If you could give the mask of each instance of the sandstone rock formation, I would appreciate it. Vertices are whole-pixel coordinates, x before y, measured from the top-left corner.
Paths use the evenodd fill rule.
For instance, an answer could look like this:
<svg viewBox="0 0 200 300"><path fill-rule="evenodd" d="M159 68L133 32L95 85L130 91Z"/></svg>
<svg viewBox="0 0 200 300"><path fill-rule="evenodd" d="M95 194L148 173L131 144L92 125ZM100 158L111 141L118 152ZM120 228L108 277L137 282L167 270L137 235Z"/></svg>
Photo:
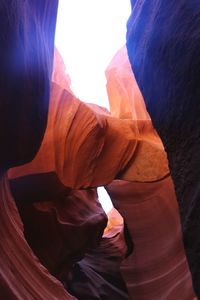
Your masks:
<svg viewBox="0 0 200 300"><path fill-rule="evenodd" d="M85 257L80 261L74 264L73 268L71 269L70 278L68 277L66 281L68 291L75 295L78 299L83 300L92 299L90 300L111 299L124 300L129 298L125 284L119 271L121 263L127 253L127 248L124 241L123 228L123 219L114 208L108 213L108 220L109 220L99 247L93 249L86 253Z"/></svg>
<svg viewBox="0 0 200 300"><path fill-rule="evenodd" d="M99 106L81 102L70 90L70 78L66 75L63 61L56 50L52 77L53 54L57 1L50 0L40 2L36 1L4 1L0 7L2 31L1 59L2 63L1 76L1 138L5 142L0 151L0 221L1 225L0 246L0 296L4 300L49 300L53 299L108 300L126 300L130 299L143 300L186 300L194 297L190 274L184 252L180 227L178 207L163 145L153 126L144 104L143 98L131 70L124 48L117 54L106 71L108 92L111 105L111 113ZM106 216L98 200L96 188L101 185L106 186L115 206L123 216L124 220L114 209Z"/></svg>
<svg viewBox="0 0 200 300"><path fill-rule="evenodd" d="M54 48L54 35L58 0L43 1L39 4L38 1L10 1L2 0L0 7L0 16L1 36L0 59L1 69L0 73L1 83L1 108L0 129L1 149L0 162L1 170L30 161L36 153L40 145L45 129L47 119L50 88L50 83L52 68L52 60Z"/></svg>
<svg viewBox="0 0 200 300"><path fill-rule="evenodd" d="M111 115L104 109L98 106L81 103L71 92L62 66L60 73L56 63L54 72L63 84L61 88L53 76L48 124L40 150L31 163L9 170L11 185L25 228L25 233L30 245L41 261L53 275L62 281L67 290L80 299L128 299L127 293L119 271L121 262L125 258L126 246L122 252L118 250L124 244L123 239L117 240L121 231L113 236L108 236L109 226L104 233L108 235L101 240L102 231L105 226L105 216L97 201L94 190L82 191L71 190L71 188L88 187L111 183L107 187L114 204L123 216L135 246L134 251L129 258L122 263L122 273L128 289L130 299L173 299L192 299L194 295L192 287L190 275L184 253L181 237L179 215L173 188L168 172L163 172L161 177L154 178L151 167L146 169L146 177L151 183L144 183L143 170L143 159L148 167L152 153L157 164L158 175L162 170L162 163L165 167L164 151L161 141L152 126L149 116L145 111L144 101L133 76L128 62L125 47L116 56L107 70L108 88L112 108ZM132 151L136 151L127 168L119 166L120 155L124 156L124 144L127 130L132 141ZM90 152L101 128L105 129L100 134L96 151ZM111 181L117 176L124 179L141 181L141 183L134 183L122 181ZM147 145L145 151L141 151L140 145L145 141ZM90 134L90 126L95 128L96 134ZM81 126L83 120L88 121L87 126ZM135 173L133 168L138 166L140 172ZM76 152L83 157L83 162L77 157ZM159 230L155 232L155 227L159 222ZM136 150L135 145L139 140L140 144ZM49 237L48 233L50 227L52 233ZM64 158L58 155L64 152ZM124 61L120 68L119 61ZM118 157L116 160L116 144ZM158 150L151 153L152 148ZM113 160L109 160L112 153ZM93 154L92 161L89 155ZM97 264L100 259L101 265ZM56 167L60 164L61 168Z"/></svg>
<svg viewBox="0 0 200 300"><path fill-rule="evenodd" d="M71 300L76 298L69 295L60 282L48 272L35 256L26 241L23 232L23 226L13 198L10 192L8 180L5 175L1 177L0 188L0 229L1 231L0 238L0 298L3 300L36 299L42 300L47 299L55 300L60 299L67 299Z"/></svg>
<svg viewBox="0 0 200 300"><path fill-rule="evenodd" d="M52 78L50 103L47 127L42 144L36 156L33 161L23 166L18 167L10 171L10 178L14 178L25 175L39 173L56 172L62 183L67 187L76 189L104 185L110 182L116 177L122 178L126 180L137 181L156 181L166 176L169 172L166 156L159 138L155 131L149 118L146 121L135 118L123 119L113 117L107 110L96 105L88 104L82 102L70 91L69 82L66 78L64 85L65 68L59 64L55 64L54 75L61 73ZM58 78L63 82L59 86ZM54 62L59 62L58 57ZM112 160L109 158L112 152Z"/></svg>
<svg viewBox="0 0 200 300"><path fill-rule="evenodd" d="M52 66L54 45L54 34L56 19L57 1L50 0L41 2L35 1L7 1L1 1L0 8L0 22L1 28L0 37L1 41L0 52L0 59L1 63L0 78L1 85L0 90L1 95L0 99L0 137L1 141L0 158L0 226L1 230L0 239L0 296L2 300L31 299L74 299L74 297L70 296L63 287L58 280L51 276L47 270L43 267L35 256L25 240L23 233L23 227L11 193L6 173L6 171L9 167L21 164L31 160L36 153L41 143L46 125L48 109L50 87L50 82Z"/></svg>
<svg viewBox="0 0 200 300"><path fill-rule="evenodd" d="M178 206L175 195L174 187L170 175L165 178L157 182L145 183L136 183L125 181L116 180L107 186L107 190L109 193L114 205L125 219L130 234L135 246L134 251L127 259L122 262L121 270L129 291L130 299L140 300L149 299L193 299L194 294L192 286L191 277L183 248ZM135 119L141 119L145 122L149 121L149 116L145 109L144 101L131 70L125 46L117 54L111 63L107 70L108 88L111 104L111 112L117 117ZM161 140L154 131L155 141L162 146Z"/></svg>
<svg viewBox="0 0 200 300"><path fill-rule="evenodd" d="M194 294L192 286L191 278L183 247L178 207L171 178L167 177L161 181L153 183L134 183L122 181L115 181L106 187L109 193L114 205L125 219L131 236L135 246L133 252L127 259L122 262L121 267L122 274L128 288L130 299L136 300L159 299L193 299Z"/></svg>
<svg viewBox="0 0 200 300"><path fill-rule="evenodd" d="M180 208L181 217L185 248L192 273L195 290L200 298L200 257L199 253L200 245L199 232L200 228L199 215L200 211L199 200L199 175L200 166L199 153L200 145L199 138L200 134L199 113L199 103L200 91L199 87L200 67L199 53L200 45L200 3L193 0L189 1L185 0L181 1L167 1L162 0L154 1L133 1L133 11L128 23L127 44L130 61L140 88L145 100L146 106L154 125L160 136L164 144L168 157L171 174L175 185L176 193Z"/></svg>

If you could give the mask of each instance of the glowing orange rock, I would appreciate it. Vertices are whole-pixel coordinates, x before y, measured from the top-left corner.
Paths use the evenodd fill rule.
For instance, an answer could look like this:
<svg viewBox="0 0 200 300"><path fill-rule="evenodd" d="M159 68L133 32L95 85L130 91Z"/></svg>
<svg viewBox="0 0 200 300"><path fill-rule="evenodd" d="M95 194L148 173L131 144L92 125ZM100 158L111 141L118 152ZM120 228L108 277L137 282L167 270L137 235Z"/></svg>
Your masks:
<svg viewBox="0 0 200 300"><path fill-rule="evenodd" d="M11 179L29 175L56 173L62 183L66 187L77 189L82 188L89 188L110 183L117 178L130 181L138 181L142 183L126 183L119 181L115 181L108 186L108 190L116 206L122 214L128 224L129 230L135 244L135 252L129 259L128 268L123 267L123 272L131 297L136 296L138 300L153 299L168 299L179 300L183 293L187 297L194 296L189 270L187 265L181 240L180 222L173 188L170 177L165 178L168 174L168 164L163 146L145 110L143 99L131 74L127 68L127 61L122 68L113 73L111 64L109 73L107 70L108 84L113 110L111 114L104 109L95 105L84 104L72 94L67 80L65 80L64 67L55 68L51 89L51 97L47 128L42 144L35 159L29 164L10 170L9 175ZM125 79L121 81L121 92L117 91L116 77L112 86L113 74L121 79L125 73ZM53 207L50 203L36 205L38 209L47 211ZM123 255L125 249L121 239L117 239L116 244ZM58 204L54 203L53 209L62 214ZM155 235L155 225L160 221L160 230ZM118 95L120 105L113 101L115 95ZM124 95L127 90L129 97L125 103ZM137 91L130 94L132 84ZM138 228L138 238L133 228ZM61 77L62 87L57 83ZM162 247L162 251L157 250L158 245ZM135 211L135 201L139 203ZM157 284L162 285L158 292ZM167 226L168 219L172 226ZM133 193L133 198L128 195ZM120 108L124 108L122 114ZM145 246L144 251L141 245ZM165 260L165 256L170 257ZM135 214L135 218L131 217Z"/></svg>
<svg viewBox="0 0 200 300"><path fill-rule="evenodd" d="M171 177L167 176L166 178L156 182L146 183L136 183L116 180L111 183L107 188L114 205L124 218L135 246L134 251L126 260L122 262L121 270L129 291L130 299L143 300L154 300L167 299L180 300L193 299L194 294L191 277L183 246L178 206ZM130 64L128 60L126 49L122 48L117 54L108 68L106 73L108 82L107 84L111 105L111 113L117 117L133 119L142 119L151 122L145 109L144 101L134 77L131 73ZM164 150L160 139L152 127L149 137L149 141L159 145Z"/></svg>
<svg viewBox="0 0 200 300"><path fill-rule="evenodd" d="M53 78L51 89L51 96L47 128L45 134L43 141L38 153L32 162L23 166L10 171L11 178L28 174L51 172L56 172L61 181L65 186L78 189L103 185L107 184L117 177L132 181L153 181L158 180L166 176L169 173L166 155L149 119L144 120L122 119L113 117L104 109L95 105L87 104L83 103L72 94L69 87L64 88L60 86L55 82L58 79ZM63 75L61 78L65 76L63 67L59 70ZM60 65L55 65L55 68L60 68ZM55 69L54 74L59 73Z"/></svg>
<svg viewBox="0 0 200 300"><path fill-rule="evenodd" d="M127 50L125 46L116 53L116 54L109 65L106 70L107 86L107 90L109 99L111 114L115 117L122 119L145 120L150 120L150 117L146 109L145 104L143 98L133 74L128 58L127 54Z"/></svg>
<svg viewBox="0 0 200 300"><path fill-rule="evenodd" d="M161 181L153 183L134 183L122 181L115 181L107 187L113 203L125 220L134 244L134 251L126 260L122 262L121 270L129 291L130 299L143 300L171 299L176 300L183 299L193 299L194 293L192 285L191 276L186 259L182 241L182 237L178 207L172 182L170 176Z"/></svg>

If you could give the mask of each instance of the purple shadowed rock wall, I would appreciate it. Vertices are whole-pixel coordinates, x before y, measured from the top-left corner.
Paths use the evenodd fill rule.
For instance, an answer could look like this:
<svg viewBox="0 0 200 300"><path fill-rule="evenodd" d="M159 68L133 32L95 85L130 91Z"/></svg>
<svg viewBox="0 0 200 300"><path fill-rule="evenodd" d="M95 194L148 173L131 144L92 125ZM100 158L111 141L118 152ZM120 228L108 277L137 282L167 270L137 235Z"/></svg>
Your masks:
<svg viewBox="0 0 200 300"><path fill-rule="evenodd" d="M171 174L173 179L180 208L185 247L190 267L192 272L194 285L196 291L200 297L200 240L199 236L200 226L200 159L199 155L200 149L200 69L200 2L192 0L188 1L161 0L151 1L147 0L145 1L133 1L133 7L132 14L128 21L127 44L129 58L135 75L154 125L160 136L164 144L168 157Z"/></svg>

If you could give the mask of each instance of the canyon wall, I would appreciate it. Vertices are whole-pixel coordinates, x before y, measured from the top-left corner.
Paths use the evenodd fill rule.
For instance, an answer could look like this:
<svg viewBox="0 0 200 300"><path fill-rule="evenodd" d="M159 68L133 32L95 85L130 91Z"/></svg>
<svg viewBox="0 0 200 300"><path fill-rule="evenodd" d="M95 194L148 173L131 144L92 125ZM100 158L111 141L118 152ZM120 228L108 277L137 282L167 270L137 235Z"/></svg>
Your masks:
<svg viewBox="0 0 200 300"><path fill-rule="evenodd" d="M200 245L199 232L200 228L199 215L200 211L199 200L200 196L199 187L200 161L199 157L200 143L199 139L200 133L200 118L199 120L200 106L199 102L200 94L200 87L199 83L200 73L200 60L199 56L200 42L200 2L192 0L175 1L171 0L167 1L161 0L151 1L133 1L133 10L128 22L127 41L128 52L133 71L144 98L149 113L155 127L163 142L168 157L170 170L175 186L176 193L180 209L184 243L190 267L193 277L194 287L200 298L200 258L199 253Z"/></svg>
<svg viewBox="0 0 200 300"><path fill-rule="evenodd" d="M170 124L174 111L169 109L167 116L161 114L153 102L151 110L151 100L155 91L164 93L163 88L167 82L171 101L176 93L176 81L171 92L171 86L161 75L157 78L157 73L145 68L145 45L139 49L137 45L149 35L137 35L137 21L144 25L148 18L140 19L146 10L150 9L151 22L159 16L160 2L156 0L153 8L146 1L133 3L133 16L129 19L128 44L129 56L136 75L136 81L127 57L126 48L122 48L115 56L106 70L108 94L111 108L111 112L97 105L84 103L74 95L70 88L70 79L66 72L62 59L56 50L54 60L54 34L58 1L33 1L4 1L0 4L1 42L0 53L1 65L0 136L2 143L0 151L0 221L1 225L0 246L0 297L4 300L35 299L124 300L132 299L141 300L192 300L195 296L182 241L182 234L173 182L170 176L167 157L162 142L151 121L151 115L167 150L179 203L186 203L181 210L184 231L185 243L195 237L196 231L191 231L190 220L197 207L196 198L192 200L194 207L180 199L182 183L191 178L180 163L183 158L194 167L196 155L186 153L187 140L182 137L182 123L186 135L196 133L194 123L188 129L182 116L186 110L184 105L180 107L175 128L171 137ZM99 202L96 190L97 186L105 186L112 199L114 205L121 215L114 209L106 216ZM173 53L180 50L175 60L176 64L181 61L182 47L170 48ZM158 64L166 62L157 55L157 66L162 74L163 68ZM183 146L179 154L179 148L173 148L175 141ZM198 238L192 247L186 248L192 251L198 246ZM198 278L197 266L193 270L194 279ZM171 22L179 16L178 4L176 18L170 15ZM190 138L192 150L196 140ZM161 80L159 85L155 85L154 78ZM144 96L150 115L146 112ZM173 69L174 56L169 66ZM194 184L195 197L199 195ZM189 117L191 110L188 104L187 111ZM151 47L147 53L154 54ZM174 71L172 81L178 74ZM138 55L138 60L131 54ZM189 86L194 84L191 79ZM153 61L148 60L154 67ZM151 80L154 84L152 89Z"/></svg>

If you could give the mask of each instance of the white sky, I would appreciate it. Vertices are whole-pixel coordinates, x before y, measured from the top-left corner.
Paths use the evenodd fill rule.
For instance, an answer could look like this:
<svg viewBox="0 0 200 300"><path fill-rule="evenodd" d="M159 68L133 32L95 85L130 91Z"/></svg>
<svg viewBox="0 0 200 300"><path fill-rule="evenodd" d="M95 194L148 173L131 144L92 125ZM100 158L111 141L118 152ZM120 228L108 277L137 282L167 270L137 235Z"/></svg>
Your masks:
<svg viewBox="0 0 200 300"><path fill-rule="evenodd" d="M72 84L71 88L74 92L82 101L95 103L105 107L109 108L106 90L105 70L113 57L120 48L125 44L126 38L126 23L130 14L131 10L130 0L59 0L59 5L56 32L56 37L55 42L58 49L64 60L66 66L67 72L70 76ZM107 212L112 208L112 204L108 195L104 188L100 187L98 193L103 208Z"/></svg>
<svg viewBox="0 0 200 300"><path fill-rule="evenodd" d="M130 0L59 0L59 5L56 34L56 45L64 60L68 72L71 78L72 84L72 88L75 93L82 101L91 102L108 107L108 103L105 84L106 84L104 71L115 54L125 43L126 35L126 25L131 9Z"/></svg>

